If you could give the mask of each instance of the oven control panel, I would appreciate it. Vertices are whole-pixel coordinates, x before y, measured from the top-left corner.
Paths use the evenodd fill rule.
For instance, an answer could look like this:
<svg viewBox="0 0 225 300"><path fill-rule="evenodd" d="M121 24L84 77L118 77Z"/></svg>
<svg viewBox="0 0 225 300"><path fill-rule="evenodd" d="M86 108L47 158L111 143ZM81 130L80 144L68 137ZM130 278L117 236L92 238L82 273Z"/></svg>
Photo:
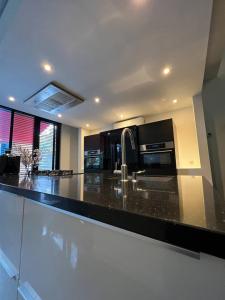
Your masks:
<svg viewBox="0 0 225 300"><path fill-rule="evenodd" d="M174 148L174 142L172 141L168 141L170 142L164 142L149 144L144 145L140 145L140 151L153 151L157 150L172 149Z"/></svg>

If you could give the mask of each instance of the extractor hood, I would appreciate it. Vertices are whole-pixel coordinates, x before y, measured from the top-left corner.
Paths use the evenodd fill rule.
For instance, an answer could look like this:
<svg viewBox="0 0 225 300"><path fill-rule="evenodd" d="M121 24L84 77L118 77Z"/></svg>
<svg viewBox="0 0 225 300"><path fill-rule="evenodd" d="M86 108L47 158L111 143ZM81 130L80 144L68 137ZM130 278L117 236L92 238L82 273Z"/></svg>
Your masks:
<svg viewBox="0 0 225 300"><path fill-rule="evenodd" d="M51 82L40 90L24 101L25 104L30 104L33 108L47 112L52 114L56 114L64 111L77 105L82 103L85 100L81 96L67 89L60 84L55 82Z"/></svg>

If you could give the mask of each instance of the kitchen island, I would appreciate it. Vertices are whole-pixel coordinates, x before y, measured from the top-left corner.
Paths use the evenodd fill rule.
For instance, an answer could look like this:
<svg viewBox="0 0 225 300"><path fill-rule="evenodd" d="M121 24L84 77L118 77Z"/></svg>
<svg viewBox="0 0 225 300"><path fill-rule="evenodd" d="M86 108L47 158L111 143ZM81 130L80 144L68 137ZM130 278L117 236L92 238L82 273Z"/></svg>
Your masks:
<svg viewBox="0 0 225 300"><path fill-rule="evenodd" d="M60 177L36 176L27 177L9 176L0 178L0 226L6 231L0 234L0 259L9 263L11 276L15 278L15 288L19 290L20 299L31 299L25 296L35 294L43 300L60 299L128 299L201 299L219 299L225 289L224 281L225 269L225 203L217 194L209 183L201 176L153 177L140 177L137 181L121 183L120 179L109 174L94 173ZM12 244L17 251L13 255ZM54 287L55 291L49 290L49 286ZM54 286L60 281L61 287ZM13 240L12 231L17 237ZM12 207L18 212L13 214Z"/></svg>

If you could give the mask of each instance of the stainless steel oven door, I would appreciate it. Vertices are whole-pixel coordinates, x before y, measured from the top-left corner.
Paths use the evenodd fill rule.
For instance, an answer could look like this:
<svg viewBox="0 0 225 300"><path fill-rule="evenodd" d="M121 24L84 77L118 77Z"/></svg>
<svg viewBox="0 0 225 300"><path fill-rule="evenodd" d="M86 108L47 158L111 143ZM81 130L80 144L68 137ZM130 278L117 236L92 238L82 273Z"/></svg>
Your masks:
<svg viewBox="0 0 225 300"><path fill-rule="evenodd" d="M147 175L174 175L176 174L176 170L175 153L173 149L168 149L166 150L148 151L140 152L140 160L141 168L146 170Z"/></svg>

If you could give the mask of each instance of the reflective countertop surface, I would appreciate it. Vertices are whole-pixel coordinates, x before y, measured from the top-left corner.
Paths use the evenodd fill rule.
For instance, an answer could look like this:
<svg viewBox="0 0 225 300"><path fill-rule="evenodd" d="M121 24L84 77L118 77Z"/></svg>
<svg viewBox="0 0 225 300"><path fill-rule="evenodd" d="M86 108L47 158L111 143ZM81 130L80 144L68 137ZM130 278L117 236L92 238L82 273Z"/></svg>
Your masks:
<svg viewBox="0 0 225 300"><path fill-rule="evenodd" d="M90 173L63 177L34 176L28 177L10 176L0 177L0 190L7 191L66 212L70 212L79 218L86 218L106 224L167 243L199 253L204 252L225 259L225 203L224 198L219 197L217 193L206 179L200 176L154 177L139 177L137 182L130 181L122 183L119 178L109 174L99 173Z"/></svg>
<svg viewBox="0 0 225 300"><path fill-rule="evenodd" d="M225 233L225 201L216 194L209 182L201 176L154 177L141 177L135 182L129 181L122 184L120 178L109 175L98 173L91 173L89 174L81 174L64 177L56 177L40 176L22 177L14 176L0 177L0 184L8 185L18 188L41 193L40 201L47 204L56 206L63 201L63 198L69 199L70 203L74 200L85 203L92 204L101 207L123 211L144 216L151 217L198 227L217 232ZM54 199L49 199L47 195L61 196Z"/></svg>

